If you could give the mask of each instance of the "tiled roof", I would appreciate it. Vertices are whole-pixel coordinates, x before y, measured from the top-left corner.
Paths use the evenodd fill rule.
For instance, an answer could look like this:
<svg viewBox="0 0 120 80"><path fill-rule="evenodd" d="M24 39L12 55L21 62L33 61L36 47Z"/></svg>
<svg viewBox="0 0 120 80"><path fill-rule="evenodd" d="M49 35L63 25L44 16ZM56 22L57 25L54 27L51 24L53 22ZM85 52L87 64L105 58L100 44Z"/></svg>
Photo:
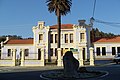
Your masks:
<svg viewBox="0 0 120 80"><path fill-rule="evenodd" d="M120 36L116 37L108 38L103 38L95 40L94 43L98 43L109 42L115 42L113 43L118 42L120 42Z"/></svg>
<svg viewBox="0 0 120 80"><path fill-rule="evenodd" d="M33 39L11 39L7 41L6 44L33 44Z"/></svg>
<svg viewBox="0 0 120 80"><path fill-rule="evenodd" d="M61 27L61 29L73 29L73 24L62 24ZM57 26L59 25L54 25L49 27L51 28L49 29L57 29Z"/></svg>

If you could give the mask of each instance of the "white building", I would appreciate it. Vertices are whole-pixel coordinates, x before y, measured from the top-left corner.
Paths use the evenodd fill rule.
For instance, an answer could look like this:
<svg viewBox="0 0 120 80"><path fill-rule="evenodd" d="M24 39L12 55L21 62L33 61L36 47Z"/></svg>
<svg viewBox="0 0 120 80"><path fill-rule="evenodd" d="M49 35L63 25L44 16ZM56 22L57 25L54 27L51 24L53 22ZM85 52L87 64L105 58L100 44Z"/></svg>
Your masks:
<svg viewBox="0 0 120 80"><path fill-rule="evenodd" d="M120 37L115 37L111 38L103 38L99 39L94 42L94 48L95 58L98 59L110 59L114 58L115 54L120 53Z"/></svg>
<svg viewBox="0 0 120 80"><path fill-rule="evenodd" d="M55 62L57 62L58 57L57 44L57 25L49 26L45 26L45 22L41 21L39 21L37 25L38 26L33 26L32 30L33 32L33 39L24 39L16 40L8 39L4 42L1 42L1 55L0 66L15 66L16 64L16 59L20 59L21 64L19 65L24 66L44 66L44 64L50 61ZM89 59L89 55L90 39L89 37L90 33L90 26L86 25L84 20L81 20L79 25L67 24L62 24L61 27L61 56L63 56L66 51L69 50L73 51L74 55L77 58L75 59L79 59L80 56L79 55L80 50L82 50L82 56L83 60L85 60Z"/></svg>

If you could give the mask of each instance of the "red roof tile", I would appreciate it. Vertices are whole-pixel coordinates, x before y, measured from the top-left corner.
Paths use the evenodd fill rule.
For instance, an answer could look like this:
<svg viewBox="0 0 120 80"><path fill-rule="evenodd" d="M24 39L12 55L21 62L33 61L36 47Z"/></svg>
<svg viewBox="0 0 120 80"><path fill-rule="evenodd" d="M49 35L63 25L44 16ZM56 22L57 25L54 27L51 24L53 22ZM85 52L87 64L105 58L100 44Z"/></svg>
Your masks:
<svg viewBox="0 0 120 80"><path fill-rule="evenodd" d="M5 43L8 44L33 44L33 39L12 39L10 40L9 40Z"/></svg>
<svg viewBox="0 0 120 80"><path fill-rule="evenodd" d="M61 29L73 29L73 24L62 24L61 27ZM54 25L49 27L51 28L49 29L57 29L57 26L59 25Z"/></svg>
<svg viewBox="0 0 120 80"><path fill-rule="evenodd" d="M120 42L120 36L116 37L108 38L102 38L95 41L93 42L95 43L108 42Z"/></svg>

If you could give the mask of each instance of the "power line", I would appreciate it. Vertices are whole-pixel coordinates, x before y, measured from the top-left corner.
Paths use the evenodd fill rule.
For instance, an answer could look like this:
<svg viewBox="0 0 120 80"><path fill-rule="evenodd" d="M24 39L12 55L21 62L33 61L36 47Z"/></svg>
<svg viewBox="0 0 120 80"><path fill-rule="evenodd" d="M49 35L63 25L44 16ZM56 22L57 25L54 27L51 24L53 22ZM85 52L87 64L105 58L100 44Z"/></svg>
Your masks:
<svg viewBox="0 0 120 80"><path fill-rule="evenodd" d="M94 3L92 16L90 19L90 24L93 28L93 23L94 21L100 23L114 27L119 27L120 29L120 23L116 22L108 22L96 19L94 19L95 12L96 4L96 0L94 0Z"/></svg>
<svg viewBox="0 0 120 80"><path fill-rule="evenodd" d="M96 1L97 0L94 0L93 10L92 17L90 19L90 26L93 27L94 18L93 18L95 13Z"/></svg>
<svg viewBox="0 0 120 80"><path fill-rule="evenodd" d="M120 29L120 23L116 22L108 22L96 19L94 19L94 21L100 23L110 26L115 27L119 27Z"/></svg>
<svg viewBox="0 0 120 80"><path fill-rule="evenodd" d="M92 17L94 17L95 11L96 4L96 0L94 0L93 12Z"/></svg>
<svg viewBox="0 0 120 80"><path fill-rule="evenodd" d="M93 19L97 22L108 24L113 24L120 25L120 23L116 22L108 22L96 19Z"/></svg>

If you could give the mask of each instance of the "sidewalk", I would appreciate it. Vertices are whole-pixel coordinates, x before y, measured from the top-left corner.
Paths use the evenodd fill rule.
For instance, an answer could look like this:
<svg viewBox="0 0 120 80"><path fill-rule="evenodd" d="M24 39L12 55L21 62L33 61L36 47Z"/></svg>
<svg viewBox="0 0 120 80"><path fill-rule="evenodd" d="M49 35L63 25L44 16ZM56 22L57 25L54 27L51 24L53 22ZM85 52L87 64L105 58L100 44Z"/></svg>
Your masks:
<svg viewBox="0 0 120 80"><path fill-rule="evenodd" d="M26 67L20 66L6 67L0 67L0 73L9 72L18 72L31 71L43 71L48 70L59 69L63 69L63 67L59 67L55 65L52 65L50 66L47 65L43 67ZM112 60L96 60L95 62L95 66L104 66L108 65L115 64L115 62L114 64ZM85 65L85 67L89 67L91 65ZM93 65L93 67L94 67L94 66Z"/></svg>
<svg viewBox="0 0 120 80"><path fill-rule="evenodd" d="M95 60L95 66L103 66L112 64L116 64L111 60Z"/></svg>
<svg viewBox="0 0 120 80"><path fill-rule="evenodd" d="M31 71L43 71L48 70L59 69L63 69L63 67L54 66L50 66L38 67L27 67L19 66L16 66L12 67L0 67L0 73L11 72L18 72Z"/></svg>

